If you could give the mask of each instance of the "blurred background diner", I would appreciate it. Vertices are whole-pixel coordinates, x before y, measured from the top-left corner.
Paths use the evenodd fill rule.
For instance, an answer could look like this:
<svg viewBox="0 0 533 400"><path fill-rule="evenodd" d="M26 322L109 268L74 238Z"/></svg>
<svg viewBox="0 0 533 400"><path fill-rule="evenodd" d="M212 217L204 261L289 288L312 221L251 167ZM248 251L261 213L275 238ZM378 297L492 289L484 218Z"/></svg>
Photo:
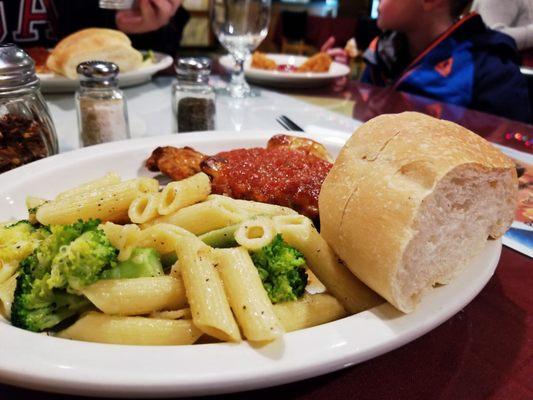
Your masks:
<svg viewBox="0 0 533 400"><path fill-rule="evenodd" d="M85 28L97 27L118 29L129 35L135 48L148 48L174 54L178 48L182 37L182 31L189 18L189 13L181 6L182 0L139 0L136 9L117 11L101 8L98 0L2 0L0 10L3 15L0 19L0 42L14 43L26 48L38 46L52 47L63 37Z"/></svg>
<svg viewBox="0 0 533 400"><path fill-rule="evenodd" d="M504 2L497 0L475 0L472 6L472 10L476 11L480 14L487 25L491 28L502 32L510 36L514 39L519 50L524 51L531 49L533 46L533 1L529 0L508 0Z"/></svg>
<svg viewBox="0 0 533 400"><path fill-rule="evenodd" d="M340 146L362 123L382 114L416 111L460 124L486 139L517 161L517 169L524 177L520 183L523 223L532 226L531 158L533 153L533 0L67 0L0 0L0 175L7 183L24 165L52 155L116 140L112 145L86 149L84 154L115 151L117 170L128 157L126 140L142 138L159 146L200 138L218 152L228 143L254 143L254 135L279 134L320 137ZM511 311L486 305L510 304L509 293L525 297L530 289L523 276L528 258L504 248L504 264L492 284L491 295L459 315L435 332L460 345L450 357L447 345L437 346L430 338L425 347L413 344L417 357L405 352L401 361L371 361L344 381L338 399L353 396L353 381L368 387L368 377L377 377L371 386L379 398L422 399L437 390L437 398L472 398L472 378L479 398L489 398L494 393L513 398L526 398L521 360L531 359L531 350L521 336L509 342L507 331L522 332L531 328ZM330 398L336 381L317 380L324 398ZM503 356L491 363L480 362L479 354L493 354L496 348ZM421 368L434 362L433 353L443 356L444 369ZM483 317L474 335L464 325L472 325L472 314ZM35 398L21 389L9 389L15 398ZM416 388L403 384L417 371ZM305 393L309 380L294 389L294 393ZM468 340L456 340L458 330L469 333ZM380 378L391 375L395 382L383 386ZM508 343L519 355L501 348L501 343ZM399 377L387 372L393 368L408 375ZM47 159L42 165L51 165L61 157ZM78 162L71 175L85 166ZM501 320L510 328L502 331ZM0 383L0 393L8 390ZM270 391L268 397L282 392Z"/></svg>
<svg viewBox="0 0 533 400"><path fill-rule="evenodd" d="M286 108L268 108L274 121L266 124L268 98L304 101L309 107L318 106L348 118L341 129L349 131L358 123L385 112L418 111L480 129L508 136L499 126L532 121L533 70L527 64L530 41L530 0L515 0L504 3L486 0L202 0L0 0L0 41L22 47L36 62L36 71L44 94L59 130L66 132L76 128L76 103L73 95L76 90L102 83L116 88L117 97L123 96L127 130L134 137L172 132L182 125L181 131L206 127L240 129L263 123L269 127ZM180 109L205 114L205 120L180 125L176 115ZM64 135L58 148L75 149L84 141ZM510 136L531 147L531 134L521 128ZM83 61L107 61L117 65L86 65L80 70L75 68ZM189 102L186 108L176 106L180 99L192 97L210 100ZM293 102L294 112L307 121L302 103ZM263 118L243 111L251 107L261 111ZM104 31L86 28L109 28Z"/></svg>
<svg viewBox="0 0 533 400"><path fill-rule="evenodd" d="M312 56L321 50L327 51L335 60L348 64L351 69L350 78L377 86L389 87L394 90L420 95L447 103L527 122L532 118L526 79L533 80L528 68L518 71L523 58L527 64L533 29L530 24L533 6L531 0L515 0L503 2L490 0L435 0L286 0L272 0L268 32L258 49L263 52ZM78 30L89 27L106 27L120 30L129 36L135 48L159 51L172 55L206 55L214 59L224 51L217 40L210 19L211 3L207 0L139 0L132 10L110 10L99 7L99 0L2 0L3 25L0 34L3 42L13 42L25 48L38 46L51 47L60 39ZM522 59L517 50L522 50Z"/></svg>

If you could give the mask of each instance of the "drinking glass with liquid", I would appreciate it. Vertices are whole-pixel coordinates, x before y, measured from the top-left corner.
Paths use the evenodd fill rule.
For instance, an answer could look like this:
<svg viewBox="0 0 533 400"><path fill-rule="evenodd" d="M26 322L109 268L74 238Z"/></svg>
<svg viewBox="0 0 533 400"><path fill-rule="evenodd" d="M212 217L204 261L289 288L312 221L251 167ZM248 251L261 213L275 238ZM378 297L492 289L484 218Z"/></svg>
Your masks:
<svg viewBox="0 0 533 400"><path fill-rule="evenodd" d="M213 29L219 41L231 54L235 62L235 67L232 73L232 78L227 90L232 97L241 98L250 96L252 92L244 77L244 63L249 54L258 47L267 35L270 18L271 6L271 0L211 0L211 17Z"/></svg>

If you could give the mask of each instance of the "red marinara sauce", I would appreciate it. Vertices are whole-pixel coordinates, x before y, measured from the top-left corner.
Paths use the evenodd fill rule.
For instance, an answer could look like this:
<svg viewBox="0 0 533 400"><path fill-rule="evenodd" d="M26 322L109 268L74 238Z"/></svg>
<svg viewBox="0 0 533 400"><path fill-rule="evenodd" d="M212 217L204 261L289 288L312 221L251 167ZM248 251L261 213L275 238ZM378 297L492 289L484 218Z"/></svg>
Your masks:
<svg viewBox="0 0 533 400"><path fill-rule="evenodd" d="M219 153L215 157L219 162L218 172L213 175L212 188L213 192L230 196L234 198L251 200L290 207L314 220L318 220L318 199L322 183L332 167L331 163L305 151L297 150L282 147L269 149L262 148L240 149Z"/></svg>

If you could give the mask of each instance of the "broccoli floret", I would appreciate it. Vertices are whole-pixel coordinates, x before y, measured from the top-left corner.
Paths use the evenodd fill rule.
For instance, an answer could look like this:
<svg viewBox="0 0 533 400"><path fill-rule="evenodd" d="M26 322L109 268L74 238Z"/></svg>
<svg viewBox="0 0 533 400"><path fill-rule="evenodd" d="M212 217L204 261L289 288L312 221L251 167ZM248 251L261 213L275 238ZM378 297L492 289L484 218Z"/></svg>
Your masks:
<svg viewBox="0 0 533 400"><path fill-rule="evenodd" d="M96 281L103 270L113 267L116 263L117 250L113 247L103 232L98 229L99 221L91 220L87 222L79 221L71 225L56 225L50 226L50 233L31 254L21 262L22 269L18 278L11 311L11 319L14 326L34 331L40 331L54 327L63 320L86 309L91 304L85 297L78 295L83 287Z"/></svg>
<svg viewBox="0 0 533 400"><path fill-rule="evenodd" d="M36 227L26 220L22 220L7 226L0 227L0 266L3 264L7 264L18 263L32 253L34 250L45 237L49 235L49 231L43 226Z"/></svg>
<svg viewBox="0 0 533 400"><path fill-rule="evenodd" d="M274 303L295 300L303 295L306 287L308 278L304 266L306 262L303 256L300 252L283 241L282 236L277 234L271 243L258 251L251 254L252 259L259 272L261 279L270 299Z"/></svg>
<svg viewBox="0 0 533 400"><path fill-rule="evenodd" d="M102 271L107 268L115 266L116 261L117 251L111 244L102 230L90 230L82 234L67 245L62 246L57 254L52 260L51 275L47 282L51 288L65 288L69 293L80 294L82 289L98 280Z"/></svg>
<svg viewBox="0 0 533 400"><path fill-rule="evenodd" d="M163 269L160 257L157 251L151 248L135 248L128 260L121 262L111 269L103 271L101 278L104 279L124 279L144 277L151 277L163 275Z"/></svg>
<svg viewBox="0 0 533 400"><path fill-rule="evenodd" d="M153 51L154 50L148 50L147 52L143 54L143 61L145 61L149 60L153 62L155 62L156 61L155 54Z"/></svg>
<svg viewBox="0 0 533 400"><path fill-rule="evenodd" d="M90 220L86 222L79 221L70 225L53 225L49 227L51 234L42 241L38 247L30 257L31 271L33 276L39 279L51 271L51 266L54 258L62 247L67 245L85 232L96 230L99 224L99 220Z"/></svg>
<svg viewBox="0 0 533 400"><path fill-rule="evenodd" d="M11 322L15 326L32 331L37 332L52 328L64 320L76 314L81 312L90 306L90 302L86 298L61 291L54 291L49 288L45 281L32 278L31 269L29 264L23 262L21 273L17 279L17 284L12 305L11 314Z"/></svg>
<svg viewBox="0 0 533 400"><path fill-rule="evenodd" d="M4 228L10 228L20 226L32 226L32 225L29 220L24 219L13 223L7 223L7 224L2 227Z"/></svg>

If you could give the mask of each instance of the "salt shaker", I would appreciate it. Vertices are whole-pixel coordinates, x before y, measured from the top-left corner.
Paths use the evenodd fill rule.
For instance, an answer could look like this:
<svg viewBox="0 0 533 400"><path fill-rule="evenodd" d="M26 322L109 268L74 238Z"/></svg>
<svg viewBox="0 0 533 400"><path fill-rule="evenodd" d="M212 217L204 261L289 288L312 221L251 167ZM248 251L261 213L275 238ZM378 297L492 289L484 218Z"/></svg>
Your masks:
<svg viewBox="0 0 533 400"><path fill-rule="evenodd" d="M88 146L96 144L126 139L130 138L126 102L122 92L118 87L118 79L119 67L115 64L110 62L96 61L88 61L78 65L77 70L80 80L80 86L76 94L80 140L83 146Z"/></svg>
<svg viewBox="0 0 533 400"><path fill-rule="evenodd" d="M215 130L215 117L216 113L215 100L215 93L213 89L209 84L209 78L211 67L210 59L204 58L191 58L178 58L175 68L177 75L177 82L173 84L172 91L173 125L176 132L186 132L210 130Z"/></svg>
<svg viewBox="0 0 533 400"><path fill-rule="evenodd" d="M35 73L34 63L28 54L13 44L0 44L0 173L30 162L58 153L58 142L53 123L46 103L40 92L40 82Z"/></svg>

